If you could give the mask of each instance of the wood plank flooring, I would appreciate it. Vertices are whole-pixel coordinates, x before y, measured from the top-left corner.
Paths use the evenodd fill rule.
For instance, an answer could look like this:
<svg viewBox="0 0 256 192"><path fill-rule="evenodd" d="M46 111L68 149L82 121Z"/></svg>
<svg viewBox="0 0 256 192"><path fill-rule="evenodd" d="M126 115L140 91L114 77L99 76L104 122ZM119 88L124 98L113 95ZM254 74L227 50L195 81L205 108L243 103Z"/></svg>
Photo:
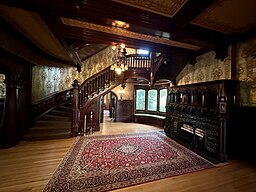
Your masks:
<svg viewBox="0 0 256 192"><path fill-rule="evenodd" d="M5 149L0 149L0 192L15 192L42 191L66 153L75 140L77 138L70 138L66 139L37 141L23 141L13 148ZM182 192L186 191L195 192L207 191L212 192L256 192L256 166L237 160L233 160L225 163L219 164L214 168L164 179L151 182L126 188L119 189L114 191L150 192ZM131 123L122 123L106 122L101 125L101 131L93 133L96 135L145 132L158 131L162 129L154 126Z"/></svg>

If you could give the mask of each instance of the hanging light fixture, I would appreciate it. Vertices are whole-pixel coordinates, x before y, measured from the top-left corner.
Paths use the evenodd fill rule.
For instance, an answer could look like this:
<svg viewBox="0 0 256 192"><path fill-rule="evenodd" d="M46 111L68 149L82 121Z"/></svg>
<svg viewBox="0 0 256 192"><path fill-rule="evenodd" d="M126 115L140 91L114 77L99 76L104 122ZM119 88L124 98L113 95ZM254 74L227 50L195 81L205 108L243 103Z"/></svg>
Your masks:
<svg viewBox="0 0 256 192"><path fill-rule="evenodd" d="M123 44L119 44L117 45L112 47L112 48L115 52L115 53L112 59L113 63L114 64L112 64L110 69L113 70L119 75L126 70L128 70L128 67L126 63L126 57L127 51L126 53L125 45Z"/></svg>

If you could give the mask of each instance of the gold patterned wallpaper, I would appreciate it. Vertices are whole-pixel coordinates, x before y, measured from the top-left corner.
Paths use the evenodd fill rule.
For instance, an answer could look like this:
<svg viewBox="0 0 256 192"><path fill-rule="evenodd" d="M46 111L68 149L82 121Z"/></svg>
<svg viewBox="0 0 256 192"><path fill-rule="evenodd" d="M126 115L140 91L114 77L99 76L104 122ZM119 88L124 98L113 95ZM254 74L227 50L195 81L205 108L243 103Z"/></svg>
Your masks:
<svg viewBox="0 0 256 192"><path fill-rule="evenodd" d="M205 54L197 57L197 63L194 65L187 64L181 72L176 79L177 85L181 85L209 81L223 79L231 79L231 60L230 49L228 56L222 61L215 59L215 52L212 51ZM256 38L237 44L237 68L236 79L241 80L240 89L241 101L241 105L246 106L256 106Z"/></svg>
<svg viewBox="0 0 256 192"><path fill-rule="evenodd" d="M121 98L119 93L118 92L123 90L125 92L123 96L122 97L123 100L133 100L134 94L133 96L134 92L134 83L126 83L125 85L127 86L123 89L120 84L119 86L118 86L113 89L112 88L112 92L114 92L117 96L119 100Z"/></svg>
<svg viewBox="0 0 256 192"><path fill-rule="evenodd" d="M194 83L210 81L224 79L230 79L231 77L231 61L230 50L228 57L226 57L223 61L217 60L215 58L215 52L212 51L197 57L197 63L194 65L187 64L181 72L177 77L177 85L191 84Z"/></svg>
<svg viewBox="0 0 256 192"><path fill-rule="evenodd" d="M113 52L111 46L108 47L97 54L89 58L83 62L80 73L78 73L74 67L67 67L63 68L53 67L37 66L33 67L32 72L32 103L35 103L51 95L52 94L72 88L73 81L76 79L78 80L79 84L83 83L86 79L111 65L112 63Z"/></svg>
<svg viewBox="0 0 256 192"><path fill-rule="evenodd" d="M242 81L241 88L241 90L242 104L252 106L250 105L256 106L256 38L254 38L250 40L243 43L238 44L237 48L238 52L237 56L238 58L238 68L237 66L238 71L237 76L240 81Z"/></svg>
<svg viewBox="0 0 256 192"><path fill-rule="evenodd" d="M32 102L35 103L48 96L57 92L72 88L72 84L75 79L81 84L88 78L109 66L112 64L111 58L113 57L113 53L111 46L84 61L81 69L81 73L78 73L75 68L70 67L64 68L37 66L33 67L32 74ZM224 79L231 79L231 60L230 49L229 54L223 61L215 59L215 52L212 51L197 57L197 63L194 65L187 64L178 76L176 80L178 85L188 84L202 82ZM251 40L237 44L237 79L241 81L240 89L242 101L241 105L250 105L248 106L256 105L256 38ZM133 97L131 93L124 95L124 99L129 99ZM132 50L126 49L132 53ZM128 86L125 90L128 90Z"/></svg>
<svg viewBox="0 0 256 192"><path fill-rule="evenodd" d="M4 74L0 74L0 98L5 98L6 92L6 86L4 82L5 80L5 75Z"/></svg>

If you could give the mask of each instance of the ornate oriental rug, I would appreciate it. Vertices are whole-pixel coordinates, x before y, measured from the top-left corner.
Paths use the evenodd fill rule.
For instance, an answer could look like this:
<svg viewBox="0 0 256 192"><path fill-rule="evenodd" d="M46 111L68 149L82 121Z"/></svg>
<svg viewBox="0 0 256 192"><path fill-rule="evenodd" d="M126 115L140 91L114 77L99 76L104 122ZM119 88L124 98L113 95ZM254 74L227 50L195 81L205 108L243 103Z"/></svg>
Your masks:
<svg viewBox="0 0 256 192"><path fill-rule="evenodd" d="M106 191L138 184L168 177L187 173L202 170L202 169L214 167L211 163L162 134L157 132L147 133L117 135L95 136L79 137L70 149L60 164L45 188L44 192L54 191L58 192L79 191Z"/></svg>

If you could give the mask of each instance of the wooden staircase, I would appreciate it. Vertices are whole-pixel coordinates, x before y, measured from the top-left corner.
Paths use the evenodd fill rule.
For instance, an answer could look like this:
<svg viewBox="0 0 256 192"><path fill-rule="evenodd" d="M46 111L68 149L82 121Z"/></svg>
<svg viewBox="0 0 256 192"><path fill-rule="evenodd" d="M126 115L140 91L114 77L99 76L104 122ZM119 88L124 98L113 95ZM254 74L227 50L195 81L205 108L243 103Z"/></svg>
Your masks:
<svg viewBox="0 0 256 192"><path fill-rule="evenodd" d="M99 128L99 108L99 101L100 97L108 92L115 87L122 83L127 79L132 78L142 77L149 80L152 84L154 77L151 75L155 75L158 68L163 61L163 56L153 59L151 56L142 56L136 54L132 55L128 55L125 62L128 67L128 71L125 71L122 76L117 76L113 70L109 66L98 73L87 79L80 85L79 85L77 80L74 80L72 93L73 99L73 103L66 103L55 108L38 120L36 120L34 127L30 128L28 133L24 135L24 140L37 140L52 139L67 138L71 136L76 136L79 131L84 124L84 118L85 116L89 117L90 114L95 114L92 120L87 122L87 127L91 122L91 126L97 131ZM49 102L56 102L54 99ZM40 110L38 114L42 114Z"/></svg>
<svg viewBox="0 0 256 192"><path fill-rule="evenodd" d="M30 128L28 133L24 135L24 140L29 141L42 140L57 139L68 138L70 133L71 120L72 116L72 103L69 102L61 105L54 109L35 122L35 126L31 128Z"/></svg>

